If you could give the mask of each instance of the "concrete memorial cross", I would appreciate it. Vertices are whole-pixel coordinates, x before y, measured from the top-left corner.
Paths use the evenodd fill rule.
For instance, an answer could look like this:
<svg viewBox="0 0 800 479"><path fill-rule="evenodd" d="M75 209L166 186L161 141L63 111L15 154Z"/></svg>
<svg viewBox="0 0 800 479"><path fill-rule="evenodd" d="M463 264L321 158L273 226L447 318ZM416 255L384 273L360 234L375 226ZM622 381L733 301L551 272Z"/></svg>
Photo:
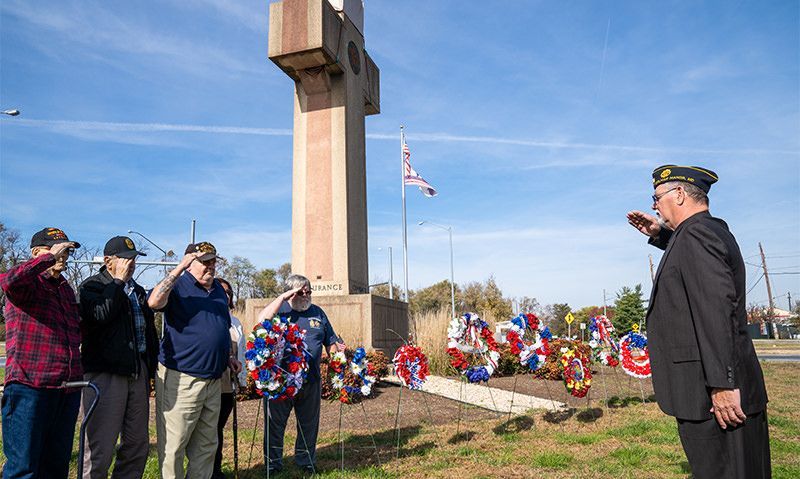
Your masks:
<svg viewBox="0 0 800 479"><path fill-rule="evenodd" d="M312 282L314 291L324 295L344 295L368 293L367 224L365 149L365 115L379 114L379 70L364 49L363 20L363 3L359 0L283 0L270 4L269 58L295 81L293 161L292 248L292 270L308 277Z"/></svg>

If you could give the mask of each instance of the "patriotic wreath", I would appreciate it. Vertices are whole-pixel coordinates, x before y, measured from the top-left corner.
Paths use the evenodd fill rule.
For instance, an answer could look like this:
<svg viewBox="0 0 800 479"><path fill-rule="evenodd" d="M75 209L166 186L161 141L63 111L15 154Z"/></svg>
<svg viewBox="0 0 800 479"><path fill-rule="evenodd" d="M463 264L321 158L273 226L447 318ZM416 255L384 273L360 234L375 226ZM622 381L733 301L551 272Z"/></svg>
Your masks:
<svg viewBox="0 0 800 479"><path fill-rule="evenodd" d="M377 380L373 365L367 360L365 349L360 347L354 351L338 352L334 353L330 360L328 367L333 394L331 399L337 399L344 404L352 404L371 395L372 387Z"/></svg>
<svg viewBox="0 0 800 479"><path fill-rule="evenodd" d="M466 313L462 316L452 319L448 328L448 345L447 352L451 357L450 363L458 372L466 377L470 383L487 382L496 369L500 356L496 342L487 323L474 313ZM475 363L479 360L483 363L478 365L471 365L466 355L469 355Z"/></svg>
<svg viewBox="0 0 800 479"><path fill-rule="evenodd" d="M542 330L539 329L540 323L538 319L534 314L529 313L527 314L521 314L512 320L512 325L506 335L506 339L510 346L511 352L519 357L520 364L528 367L531 371L535 371L543 365L549 352L549 341L552 337L552 335L547 327ZM525 340L526 333L532 335L532 339Z"/></svg>
<svg viewBox="0 0 800 479"><path fill-rule="evenodd" d="M247 338L245 357L247 370L254 381L258 394L274 401L279 401L293 398L303 386L308 373L310 356L305 343L305 332L296 325L289 322L288 318L275 316L272 320L267 319L256 325Z"/></svg>
<svg viewBox="0 0 800 479"><path fill-rule="evenodd" d="M394 356L393 361L395 372L402 385L406 386L411 389L420 389L426 380L429 373L428 360L421 348L410 343L406 343L397 350Z"/></svg>
<svg viewBox="0 0 800 479"><path fill-rule="evenodd" d="M572 396L580 398L585 397L591 387L592 377L589 358L581 355L576 348L569 347L561 348L562 355L560 361L563 368L563 376L565 388Z"/></svg>
<svg viewBox="0 0 800 479"><path fill-rule="evenodd" d="M642 379L647 378L651 376L651 371L649 353L647 345L647 337L638 331L638 325L634 325L634 329L620 339L620 345L621 365L623 370L631 376Z"/></svg>
<svg viewBox="0 0 800 479"><path fill-rule="evenodd" d="M592 352L592 360L600 363L606 366L615 367L619 365L619 345L616 343L611 335L614 331L611 321L604 315L591 318L589 328L591 336L589 343Z"/></svg>

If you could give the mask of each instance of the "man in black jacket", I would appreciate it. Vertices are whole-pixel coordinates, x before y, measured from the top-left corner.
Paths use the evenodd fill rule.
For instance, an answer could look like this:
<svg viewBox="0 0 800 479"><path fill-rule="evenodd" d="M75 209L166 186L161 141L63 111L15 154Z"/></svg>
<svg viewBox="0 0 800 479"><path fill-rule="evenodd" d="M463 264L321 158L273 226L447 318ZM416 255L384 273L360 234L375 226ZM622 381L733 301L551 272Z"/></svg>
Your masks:
<svg viewBox="0 0 800 479"><path fill-rule="evenodd" d="M108 477L109 468L116 451L116 459L112 478L139 478L143 475L149 448L149 384L155 373L158 348L153 311L148 307L145 290L132 279L136 257L145 254L137 251L130 237L116 236L107 242L104 249L104 265L99 272L82 283L79 288L82 335L82 361L85 372L85 379L94 382L100 389L102 396L86 430L87 445L84 456L84 479ZM81 408L88 408L92 398L84 396ZM120 445L116 448L118 437Z"/></svg>
<svg viewBox="0 0 800 479"><path fill-rule="evenodd" d="M660 218L638 211L628 212L629 223L650 238L650 244L664 250L653 285L647 315L648 343L657 403L666 414L677 418L679 436L695 478L753 478L770 477L771 471L766 410L767 398L762 372L746 328L745 269L738 245L725 222L709 215L707 194L718 175L704 167L665 165L653 170L653 208Z"/></svg>

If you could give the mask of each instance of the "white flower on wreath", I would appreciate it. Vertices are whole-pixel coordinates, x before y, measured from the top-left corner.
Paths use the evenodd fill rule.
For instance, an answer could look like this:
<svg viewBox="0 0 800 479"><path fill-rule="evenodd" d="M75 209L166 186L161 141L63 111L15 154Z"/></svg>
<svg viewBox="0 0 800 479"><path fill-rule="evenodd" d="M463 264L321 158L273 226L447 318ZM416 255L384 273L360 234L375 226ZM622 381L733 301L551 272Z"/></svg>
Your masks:
<svg viewBox="0 0 800 479"><path fill-rule="evenodd" d="M371 392L371 385L364 384L360 389L361 394L364 396L369 396Z"/></svg>

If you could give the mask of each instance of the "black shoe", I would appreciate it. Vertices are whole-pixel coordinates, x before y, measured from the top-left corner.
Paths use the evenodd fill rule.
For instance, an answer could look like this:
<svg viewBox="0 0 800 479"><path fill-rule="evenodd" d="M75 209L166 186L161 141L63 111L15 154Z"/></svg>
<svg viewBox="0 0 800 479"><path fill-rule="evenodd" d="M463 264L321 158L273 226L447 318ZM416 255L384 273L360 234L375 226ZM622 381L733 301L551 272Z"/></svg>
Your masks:
<svg viewBox="0 0 800 479"><path fill-rule="evenodd" d="M302 470L304 474L308 474L312 475L316 473L315 467L312 465L308 465L304 466L301 466L301 470Z"/></svg>

